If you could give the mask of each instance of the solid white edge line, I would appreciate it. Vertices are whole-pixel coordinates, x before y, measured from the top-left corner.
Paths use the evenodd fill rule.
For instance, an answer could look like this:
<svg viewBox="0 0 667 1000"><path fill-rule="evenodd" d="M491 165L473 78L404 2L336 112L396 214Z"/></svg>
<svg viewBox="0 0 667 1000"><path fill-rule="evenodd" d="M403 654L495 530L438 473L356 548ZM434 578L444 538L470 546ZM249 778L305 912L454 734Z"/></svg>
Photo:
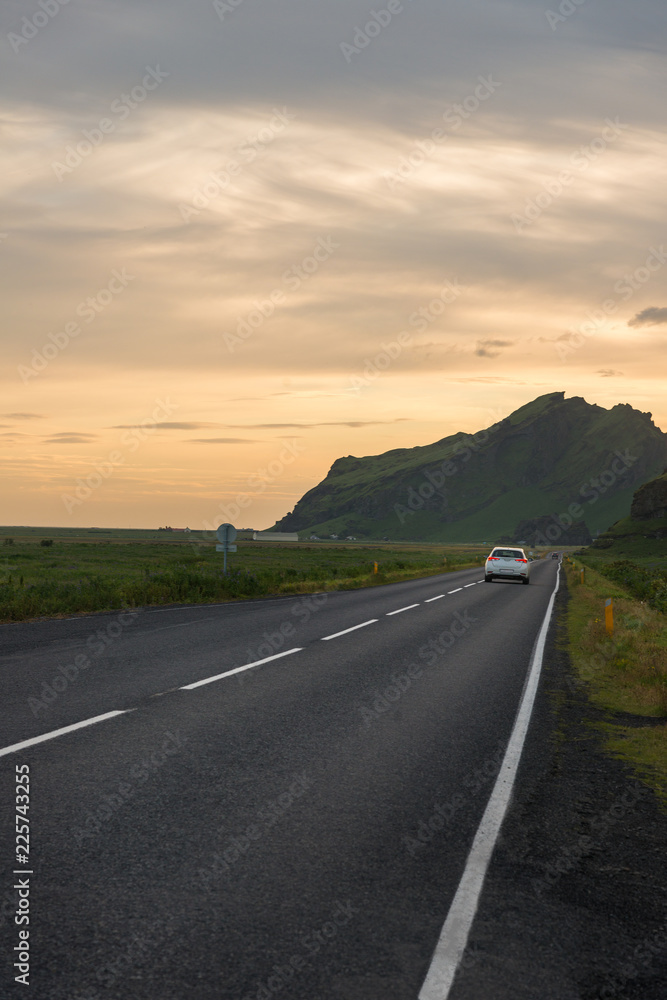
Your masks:
<svg viewBox="0 0 667 1000"><path fill-rule="evenodd" d="M271 656L224 672L187 685L181 686L178 690L193 690L197 688L224 678L250 669L262 664L269 662L296 652L301 651L302 647L297 647Z"/></svg>
<svg viewBox="0 0 667 1000"><path fill-rule="evenodd" d="M430 603L445 597L444 593L440 595L437 595L437 596L426 600L425 603Z"/></svg>
<svg viewBox="0 0 667 1000"><path fill-rule="evenodd" d="M393 611L385 614L387 616L391 616L402 612L419 606L419 602Z"/></svg>
<svg viewBox="0 0 667 1000"><path fill-rule="evenodd" d="M325 637L321 637L321 641L327 641L349 633L373 623L377 622L379 619L372 619L349 628L331 635Z"/></svg>
<svg viewBox="0 0 667 1000"><path fill-rule="evenodd" d="M545 643L560 579L560 566L556 583L534 649L521 701L507 748L498 776L469 854L466 866L439 938L426 979L418 996L418 1000L447 1000L459 965L464 953L481 894L486 873L510 800L531 716L541 672Z"/></svg>
<svg viewBox="0 0 667 1000"><path fill-rule="evenodd" d="M134 709L129 710L117 710L70 725L43 735L29 739L5 748L0 749L0 757L55 738L77 730L126 713Z"/></svg>
<svg viewBox="0 0 667 1000"><path fill-rule="evenodd" d="M453 594L458 592L462 590L463 588L464 587L460 587L447 593L449 594Z"/></svg>

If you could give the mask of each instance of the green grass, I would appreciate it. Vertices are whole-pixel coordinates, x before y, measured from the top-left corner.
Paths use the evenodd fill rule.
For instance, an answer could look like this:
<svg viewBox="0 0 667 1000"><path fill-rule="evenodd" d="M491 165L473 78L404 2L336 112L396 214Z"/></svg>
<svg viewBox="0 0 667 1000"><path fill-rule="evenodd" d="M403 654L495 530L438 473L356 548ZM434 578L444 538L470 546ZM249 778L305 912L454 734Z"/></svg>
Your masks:
<svg viewBox="0 0 667 1000"><path fill-rule="evenodd" d="M631 764L646 782L653 787L663 804L667 806L667 725L640 730L618 727L608 738L607 745L610 751L617 757Z"/></svg>
<svg viewBox="0 0 667 1000"><path fill-rule="evenodd" d="M480 565L488 553L484 548L408 544L282 543L238 541L238 552L229 556L228 575L223 574L223 558L212 541L196 534L167 539L138 541L130 540L121 533L97 534L94 541L35 528L27 536L5 529L0 535L13 538L12 544L0 544L0 621L8 621L175 603L202 603L258 597L271 594L291 594L361 587L431 575L469 565ZM41 543L44 537L53 538L53 545L45 548ZM374 573L374 562L378 562L378 574Z"/></svg>
<svg viewBox="0 0 667 1000"><path fill-rule="evenodd" d="M589 565L584 566L584 583L580 582L582 563L580 557L575 562L565 561L570 597L567 619L570 655L580 683L586 687L593 702L608 713L608 722L602 726L608 751L631 763L662 799L667 804L667 725L656 725L648 720L667 718L667 616L632 594L637 579L634 574L626 579L620 571L615 578L603 576ZM612 636L607 635L605 621L605 600L612 597L614 609L614 628ZM635 717L635 725L625 725L620 715L626 713Z"/></svg>
<svg viewBox="0 0 667 1000"><path fill-rule="evenodd" d="M646 568L628 560L619 560L607 563L592 564L601 575L620 584L636 598L640 601L661 612L667 613L667 569ZM592 560L583 558L585 562L590 565Z"/></svg>

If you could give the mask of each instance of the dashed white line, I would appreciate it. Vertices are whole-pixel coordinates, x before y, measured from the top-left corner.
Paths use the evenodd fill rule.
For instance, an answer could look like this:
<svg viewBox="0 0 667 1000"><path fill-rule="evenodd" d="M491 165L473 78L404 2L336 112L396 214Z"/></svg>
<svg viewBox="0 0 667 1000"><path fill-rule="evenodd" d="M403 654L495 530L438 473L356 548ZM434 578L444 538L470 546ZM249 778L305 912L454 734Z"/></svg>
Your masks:
<svg viewBox="0 0 667 1000"><path fill-rule="evenodd" d="M349 633L363 627L378 621L378 619L372 619L331 635L325 637L321 637L321 641L327 641Z"/></svg>
<svg viewBox="0 0 667 1000"><path fill-rule="evenodd" d="M477 909L487 870L511 797L539 682L547 634L559 585L559 571L555 588L551 596L533 651L524 690L502 765L471 848L463 874L438 941L426 979L417 1000L447 1000L458 968L466 948L469 934Z"/></svg>
<svg viewBox="0 0 667 1000"><path fill-rule="evenodd" d="M120 710L114 711L73 724L37 737L32 738L1 749L0 750L0 757L55 738L62 735L87 727L100 722L126 713L134 709L128 710Z"/></svg>
<svg viewBox="0 0 667 1000"><path fill-rule="evenodd" d="M302 647L297 647L244 665L181 687L178 690L191 690L212 683L221 679L253 668L257 666L297 652L301 651Z"/></svg>
<svg viewBox="0 0 667 1000"><path fill-rule="evenodd" d="M6 755L98 723L134 710L134 708L109 712L15 744L0 749L0 756ZM301 651L303 647L296 647L291 649L227 671L168 691L183 690L193 690L232 675L249 670L255 667L292 654ZM327 641L349 633L378 621L378 619L372 619L352 627L322 638L322 641ZM198 619L193 621L151 630L147 634L168 628L183 627L203 621L208 619ZM392 616L420 606L420 602L386 613L386 616ZM425 604L444 598L445 594L441 594L426 600ZM173 609L151 609L148 613L172 610ZM460 587L447 593L452 594L461 591L465 587ZM224 604L209 606L210 608L224 606ZM170 692L160 692L156 697ZM468 583L467 587L474 585Z"/></svg>
<svg viewBox="0 0 667 1000"><path fill-rule="evenodd" d="M467 589L469 587L476 585L477 581L474 582L470 584L466 585L465 584L463 589Z"/></svg>

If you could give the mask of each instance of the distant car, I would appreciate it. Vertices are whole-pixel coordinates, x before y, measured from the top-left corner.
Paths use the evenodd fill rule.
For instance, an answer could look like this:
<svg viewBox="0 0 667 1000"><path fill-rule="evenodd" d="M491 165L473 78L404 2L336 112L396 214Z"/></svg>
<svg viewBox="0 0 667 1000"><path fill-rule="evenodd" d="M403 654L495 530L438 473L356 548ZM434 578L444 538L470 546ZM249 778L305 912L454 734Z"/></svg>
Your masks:
<svg viewBox="0 0 667 1000"><path fill-rule="evenodd" d="M512 579L520 579L523 584L530 584L530 564L523 549L512 547L495 547L490 554L485 563L485 582L491 582L495 579L507 578Z"/></svg>
<svg viewBox="0 0 667 1000"><path fill-rule="evenodd" d="M559 557L559 553L557 552L553 552L551 558L554 559L558 559Z"/></svg>

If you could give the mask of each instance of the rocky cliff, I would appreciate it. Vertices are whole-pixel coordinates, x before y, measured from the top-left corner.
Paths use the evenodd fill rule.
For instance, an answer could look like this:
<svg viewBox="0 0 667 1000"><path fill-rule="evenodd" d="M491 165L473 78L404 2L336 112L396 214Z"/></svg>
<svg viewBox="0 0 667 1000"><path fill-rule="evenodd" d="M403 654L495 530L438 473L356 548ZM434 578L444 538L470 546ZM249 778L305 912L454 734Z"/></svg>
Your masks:
<svg viewBox="0 0 667 1000"><path fill-rule="evenodd" d="M635 520L648 520L667 517L667 469L661 476L645 484L635 493L631 507L631 518Z"/></svg>

